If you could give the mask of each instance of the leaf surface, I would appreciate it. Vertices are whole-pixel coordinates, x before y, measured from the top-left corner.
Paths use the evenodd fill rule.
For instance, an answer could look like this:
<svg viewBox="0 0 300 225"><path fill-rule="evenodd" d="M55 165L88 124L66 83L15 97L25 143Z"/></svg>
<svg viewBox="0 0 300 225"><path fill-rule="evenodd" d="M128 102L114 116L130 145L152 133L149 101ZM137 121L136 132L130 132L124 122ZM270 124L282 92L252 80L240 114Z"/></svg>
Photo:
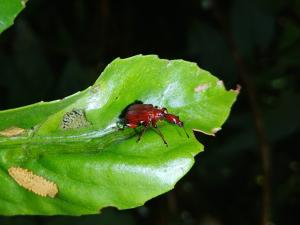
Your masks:
<svg viewBox="0 0 300 225"><path fill-rule="evenodd" d="M193 129L212 135L222 127L238 94L234 89L227 91L222 82L208 72L199 68L196 64L181 60L165 60L153 55L144 56L139 55L124 59L117 59L108 65L94 85L83 91L63 99L51 102L42 102L20 108L0 111L0 131L15 127L25 130L16 136L0 136L0 214L5 215L31 214L48 215L77 215L98 213L103 207L113 206L119 209L127 209L142 205L148 200L172 189L178 180L186 174L194 163L194 156L203 150L203 145L197 141L193 134ZM167 148L157 133L151 129L147 131L139 143L136 143L138 131L128 128L120 131L116 126L123 108L137 100L154 105L166 107L170 113L178 115L183 122L191 138L187 138L182 128L163 121L157 124L168 142ZM57 185L58 193L54 198L41 196L21 186L9 175L8 170L13 167L22 168Z"/></svg>

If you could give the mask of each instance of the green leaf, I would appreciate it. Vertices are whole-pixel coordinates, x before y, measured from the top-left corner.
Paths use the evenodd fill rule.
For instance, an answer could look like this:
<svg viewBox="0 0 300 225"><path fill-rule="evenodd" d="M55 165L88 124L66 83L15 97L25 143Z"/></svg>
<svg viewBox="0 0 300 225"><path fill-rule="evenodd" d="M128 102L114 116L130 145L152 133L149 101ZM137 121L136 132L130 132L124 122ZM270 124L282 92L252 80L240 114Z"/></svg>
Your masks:
<svg viewBox="0 0 300 225"><path fill-rule="evenodd" d="M0 0L0 33L1 33L13 24L13 22L16 17L22 10L25 6L26 0Z"/></svg>
<svg viewBox="0 0 300 225"><path fill-rule="evenodd" d="M0 130L3 134L0 138L0 213L4 215L30 214L51 215L58 214L77 215L98 213L103 207L112 206L122 210L142 205L148 200L172 189L178 180L188 172L194 162L194 156L203 150L203 146L196 139L193 134L193 129L212 135L219 130L226 119L239 92L232 90L226 91L222 82L208 72L201 69L195 64L181 60L163 60L154 55L144 56L139 55L125 59L117 59L108 65L94 85L83 91L61 100L45 103L40 103L0 112ZM168 142L168 148L164 145L159 135L154 131L149 129L138 144L136 132L129 127L119 131L116 124L123 109L136 100L166 107L170 113L178 115L184 123L190 138L186 136L182 128L165 122L157 124ZM35 174L57 186L58 192L54 198L40 196L19 185L8 173L9 169L21 167L26 174L19 174L23 182L40 184L40 191L46 191L46 185L28 175Z"/></svg>

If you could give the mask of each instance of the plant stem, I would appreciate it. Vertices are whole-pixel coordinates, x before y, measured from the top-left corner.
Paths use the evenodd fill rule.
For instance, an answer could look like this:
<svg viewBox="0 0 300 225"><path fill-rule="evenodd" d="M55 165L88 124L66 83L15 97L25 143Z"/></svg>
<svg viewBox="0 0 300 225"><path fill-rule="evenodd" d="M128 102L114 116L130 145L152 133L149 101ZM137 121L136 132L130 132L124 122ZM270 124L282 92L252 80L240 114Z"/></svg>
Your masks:
<svg viewBox="0 0 300 225"><path fill-rule="evenodd" d="M271 153L270 147L264 126L260 108L257 100L257 96L256 92L255 87L251 79L250 70L246 64L237 46L227 23L226 18L220 11L215 12L215 17L220 24L229 47L232 54L235 62L238 68L238 74L240 78L247 95L249 103L252 113L254 121L257 140L260 153L261 172L263 177L262 182L262 202L261 221L261 225L265 225L269 224L270 218L270 209L271 205L270 190L270 173L271 175L270 167L271 169L270 163Z"/></svg>

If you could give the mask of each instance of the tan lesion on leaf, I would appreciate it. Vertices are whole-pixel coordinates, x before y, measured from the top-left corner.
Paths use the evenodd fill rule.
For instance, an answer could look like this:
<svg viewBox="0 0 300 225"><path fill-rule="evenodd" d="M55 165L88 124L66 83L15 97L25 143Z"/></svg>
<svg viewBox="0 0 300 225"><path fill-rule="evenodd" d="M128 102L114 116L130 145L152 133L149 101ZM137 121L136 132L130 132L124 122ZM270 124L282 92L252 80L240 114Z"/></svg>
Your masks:
<svg viewBox="0 0 300 225"><path fill-rule="evenodd" d="M48 196L52 198L53 198L57 195L58 191L58 189L57 185L53 182L52 182L41 176L36 175L31 171L30 170L19 167L12 167L8 169L8 171L9 175L21 186L26 189L34 193L43 197L47 197Z"/></svg>
<svg viewBox="0 0 300 225"><path fill-rule="evenodd" d="M208 83L204 84L201 84L194 88L194 91L197 92L201 92L207 89L208 89L209 85Z"/></svg>
<svg viewBox="0 0 300 225"><path fill-rule="evenodd" d="M0 131L0 136L9 137L21 136L22 135L25 133L25 129L19 127L13 126L11 127L10 127Z"/></svg>

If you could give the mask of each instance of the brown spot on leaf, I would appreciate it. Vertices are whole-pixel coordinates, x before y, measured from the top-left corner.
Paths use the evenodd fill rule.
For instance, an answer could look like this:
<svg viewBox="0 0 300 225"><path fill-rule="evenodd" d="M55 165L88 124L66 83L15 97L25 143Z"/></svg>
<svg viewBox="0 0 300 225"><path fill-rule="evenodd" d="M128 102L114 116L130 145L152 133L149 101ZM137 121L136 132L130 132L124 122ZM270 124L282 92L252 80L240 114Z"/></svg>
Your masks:
<svg viewBox="0 0 300 225"><path fill-rule="evenodd" d="M10 127L0 131L0 136L11 137L18 136L22 135L25 131L25 129L13 126L11 127Z"/></svg>
<svg viewBox="0 0 300 225"><path fill-rule="evenodd" d="M238 94L239 94L242 88L241 85L237 84L236 89L232 89L232 91L233 91Z"/></svg>
<svg viewBox="0 0 300 225"><path fill-rule="evenodd" d="M9 175L21 186L30 191L38 195L45 197L50 196L48 197L54 198L58 192L58 188L56 184L40 176L34 174L33 172L23 168L17 167L12 167L8 169L8 171Z"/></svg>
<svg viewBox="0 0 300 225"><path fill-rule="evenodd" d="M200 92L205 90L210 86L207 84L201 84L196 87L194 89L195 92Z"/></svg>

